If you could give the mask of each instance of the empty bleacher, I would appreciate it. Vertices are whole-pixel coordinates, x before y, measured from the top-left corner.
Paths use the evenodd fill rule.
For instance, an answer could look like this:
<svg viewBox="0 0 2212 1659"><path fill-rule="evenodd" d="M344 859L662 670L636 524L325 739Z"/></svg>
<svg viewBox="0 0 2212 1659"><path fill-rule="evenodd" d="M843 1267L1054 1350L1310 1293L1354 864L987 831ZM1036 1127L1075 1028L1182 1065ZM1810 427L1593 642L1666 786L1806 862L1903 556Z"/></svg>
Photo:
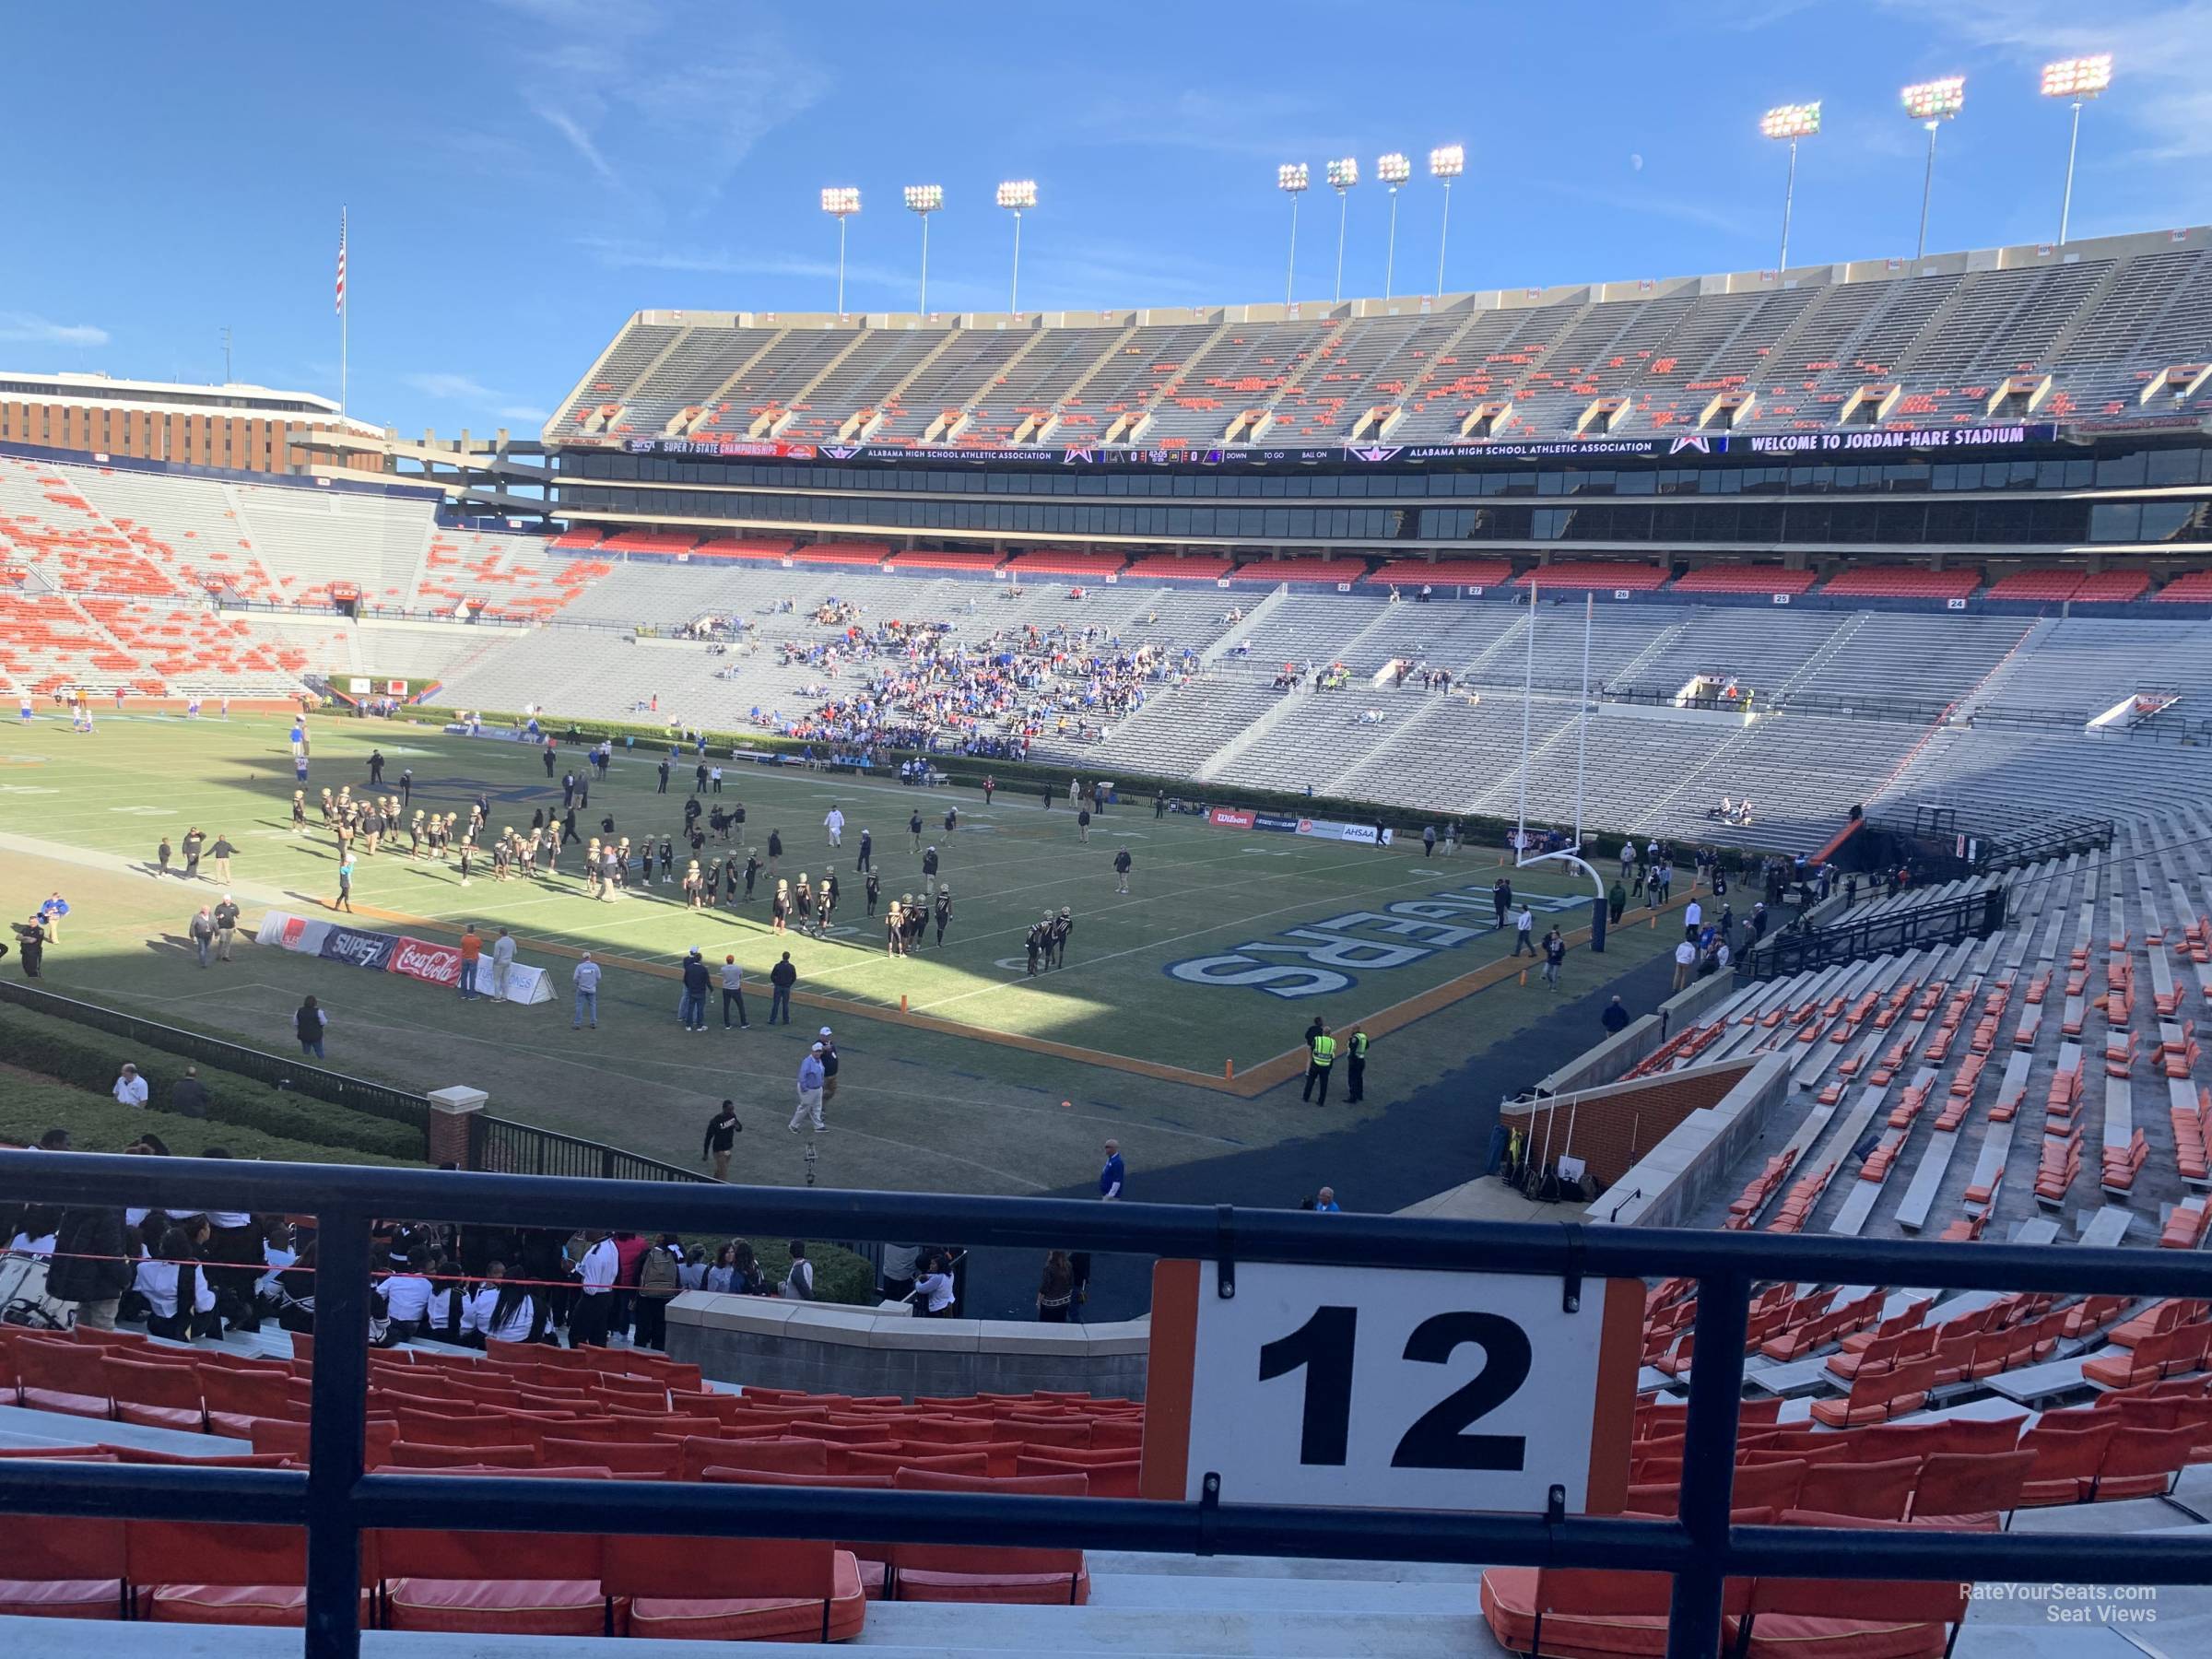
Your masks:
<svg viewBox="0 0 2212 1659"><path fill-rule="evenodd" d="M1835 429L1852 394L1871 383L1897 386L1878 424L1893 429L1968 426L1990 419L1992 390L2008 374L2049 376L2036 419L2147 420L2139 393L2150 374L2200 358L2212 316L2212 253L2201 231L2090 240L2056 251L2029 247L1910 265L1872 262L1771 287L1772 274L1448 297L1426 313L1394 313L1369 300L1285 315L1239 305L1104 314L1057 323L996 316L860 328L826 317L782 328L742 314L646 312L634 316L544 429L549 440L610 441L677 429L742 436L762 423L800 441L831 441L871 415L870 442L1005 448L1021 440L1096 444L1109 436L1176 447L1218 443L1237 417L1260 411L1268 422L1241 441L1454 441L1480 403L1508 408L1489 437L1554 439L1577 429L1597 397L1623 400L1608 430L1648 434L1699 425L1716 394L1754 394L1735 429L1777 432Z"/></svg>

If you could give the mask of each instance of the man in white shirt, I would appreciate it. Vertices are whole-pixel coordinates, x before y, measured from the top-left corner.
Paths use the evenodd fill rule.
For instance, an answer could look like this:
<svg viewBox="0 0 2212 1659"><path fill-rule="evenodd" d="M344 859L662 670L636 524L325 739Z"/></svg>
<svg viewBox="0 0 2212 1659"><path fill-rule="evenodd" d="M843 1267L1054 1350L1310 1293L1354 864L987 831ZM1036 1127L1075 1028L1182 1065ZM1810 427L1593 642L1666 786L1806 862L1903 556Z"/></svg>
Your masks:
<svg viewBox="0 0 2212 1659"><path fill-rule="evenodd" d="M619 1265L619 1250L607 1231L594 1229L588 1236L592 1241L581 1262L581 1291L571 1317L570 1338L571 1347L607 1345L614 1300L613 1289Z"/></svg>
<svg viewBox="0 0 2212 1659"><path fill-rule="evenodd" d="M592 1029L596 1030L596 1000L602 971L587 951L582 957L571 975L574 991L574 1003L571 1030L579 1029L588 1020Z"/></svg>
<svg viewBox="0 0 2212 1659"><path fill-rule="evenodd" d="M845 821L844 816L840 808L833 805L825 818L824 823L829 831L830 844L833 848L841 846L841 835Z"/></svg>
<svg viewBox="0 0 2212 1659"><path fill-rule="evenodd" d="M1526 904L1522 904L1514 915L1515 941L1512 956L1517 957L1524 953L1533 958L1537 955L1535 946L1533 929L1534 916Z"/></svg>
<svg viewBox="0 0 2212 1659"><path fill-rule="evenodd" d="M120 1103L129 1107L143 1109L147 1105L148 1087L133 1064L124 1063L112 1089L113 1098Z"/></svg>
<svg viewBox="0 0 2212 1659"><path fill-rule="evenodd" d="M1683 919L1686 929L1692 934L1696 933L1701 925L1702 914L1701 905L1696 898L1692 897L1686 905Z"/></svg>
<svg viewBox="0 0 2212 1659"><path fill-rule="evenodd" d="M1676 948L1672 990L1678 993L1688 985L1693 976L1697 954L1695 946L1686 937Z"/></svg>
<svg viewBox="0 0 2212 1659"><path fill-rule="evenodd" d="M507 929L500 927L493 949L493 990L496 1000L506 1000L510 969L514 959L515 943Z"/></svg>
<svg viewBox="0 0 2212 1659"><path fill-rule="evenodd" d="M429 1279L413 1269L406 1253L396 1252L391 1257L393 1271L381 1287L388 1324L385 1340L387 1347L420 1335L433 1290Z"/></svg>

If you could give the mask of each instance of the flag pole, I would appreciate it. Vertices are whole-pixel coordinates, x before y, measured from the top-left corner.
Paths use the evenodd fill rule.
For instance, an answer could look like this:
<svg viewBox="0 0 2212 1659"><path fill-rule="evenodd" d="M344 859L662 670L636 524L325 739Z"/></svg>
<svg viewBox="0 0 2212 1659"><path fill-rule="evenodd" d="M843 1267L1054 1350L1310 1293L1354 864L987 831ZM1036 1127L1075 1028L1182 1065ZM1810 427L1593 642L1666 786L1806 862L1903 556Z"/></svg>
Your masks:
<svg viewBox="0 0 2212 1659"><path fill-rule="evenodd" d="M347 404L348 340L349 322L349 298L347 291L347 210L341 206L341 236L338 263L337 284L338 288L337 301L341 330L341 364L340 409L341 420L346 418Z"/></svg>

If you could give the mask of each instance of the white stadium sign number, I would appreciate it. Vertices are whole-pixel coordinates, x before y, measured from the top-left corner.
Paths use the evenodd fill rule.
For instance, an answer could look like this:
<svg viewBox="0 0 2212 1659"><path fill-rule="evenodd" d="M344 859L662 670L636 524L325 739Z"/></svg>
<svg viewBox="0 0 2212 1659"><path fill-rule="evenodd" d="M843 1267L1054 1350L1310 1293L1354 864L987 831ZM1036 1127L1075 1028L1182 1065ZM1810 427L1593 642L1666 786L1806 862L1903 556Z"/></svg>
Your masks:
<svg viewBox="0 0 2212 1659"><path fill-rule="evenodd" d="M1215 1476L1221 1501L1461 1511L1618 1512L1624 1499L1643 1300L1639 1281L1585 1280L1569 1312L1564 1280L1551 1276L1241 1264L1224 1298L1216 1264L1182 1261L1157 1265L1143 1488L1147 1498L1196 1500Z"/></svg>

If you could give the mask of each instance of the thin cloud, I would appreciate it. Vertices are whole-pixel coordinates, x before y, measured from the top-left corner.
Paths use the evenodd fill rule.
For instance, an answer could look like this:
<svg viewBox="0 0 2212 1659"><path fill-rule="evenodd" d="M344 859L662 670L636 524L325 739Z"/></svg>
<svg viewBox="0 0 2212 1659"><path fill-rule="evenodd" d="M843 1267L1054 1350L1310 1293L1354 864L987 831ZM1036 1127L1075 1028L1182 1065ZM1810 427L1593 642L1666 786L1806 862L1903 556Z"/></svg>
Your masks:
<svg viewBox="0 0 2212 1659"><path fill-rule="evenodd" d="M1300 95L1253 90L1225 92L1190 88L1159 99L1107 99L1076 117L1086 139L1091 143L1191 149L1247 159L1270 166L1304 158L1314 167L1316 180L1324 158L1356 152L1359 141L1329 125L1342 119L1341 107Z"/></svg>
<svg viewBox="0 0 2212 1659"><path fill-rule="evenodd" d="M0 312L0 341L92 347L103 347L111 343L111 335L104 328L86 324L60 324L29 312Z"/></svg>
<svg viewBox="0 0 2212 1659"><path fill-rule="evenodd" d="M589 236L576 239L571 244L608 269L653 271L686 276L834 283L839 270L834 257L793 254L748 253L627 239ZM897 295L889 309L910 309L917 273L914 269L849 259L844 266L849 309L864 309L853 303L854 289L881 288ZM994 304L997 291L993 286L932 274L930 291L935 312L982 309Z"/></svg>
<svg viewBox="0 0 2212 1659"><path fill-rule="evenodd" d="M590 135L566 112L534 103L533 109L603 181L610 184L619 184L620 179Z"/></svg>
<svg viewBox="0 0 2212 1659"><path fill-rule="evenodd" d="M402 376L403 383L428 396L441 400L490 403L502 396L469 375L447 371L417 371Z"/></svg>
<svg viewBox="0 0 2212 1659"><path fill-rule="evenodd" d="M524 405L512 405L500 407L496 412L500 418L512 421L535 425L541 425L550 418L550 411L539 406Z"/></svg>
<svg viewBox="0 0 2212 1659"><path fill-rule="evenodd" d="M568 0L501 0L506 9L528 19L520 53L527 106L602 182L623 189L632 205L653 215L679 203L698 212L767 135L814 106L830 84L816 59L791 49L770 19L743 6L716 13L710 27L657 0L632 0L618 8ZM667 202L657 196L658 161L679 155L686 166L671 174Z"/></svg>

